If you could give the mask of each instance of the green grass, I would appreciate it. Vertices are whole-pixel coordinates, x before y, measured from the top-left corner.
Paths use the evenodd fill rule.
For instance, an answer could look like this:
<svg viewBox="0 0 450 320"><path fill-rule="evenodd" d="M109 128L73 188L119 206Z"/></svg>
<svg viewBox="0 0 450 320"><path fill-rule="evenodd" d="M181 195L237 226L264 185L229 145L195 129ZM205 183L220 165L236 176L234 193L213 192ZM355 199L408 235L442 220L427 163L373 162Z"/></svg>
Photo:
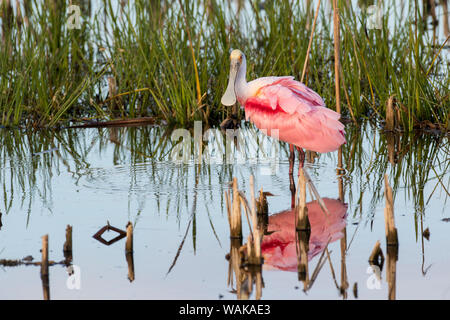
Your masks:
<svg viewBox="0 0 450 320"><path fill-rule="evenodd" d="M53 0L35 0L25 7L21 0L21 14L3 4L1 9L0 84L0 124L4 126L48 127L61 126L86 118L109 119L149 116L188 127L197 119L214 126L228 116L230 111L219 103L227 83L228 71L228 53L233 48L239 48L247 54L249 79L270 75L292 75L300 80L310 33L307 23L312 24L314 5L308 10L302 1L265 1L263 10L260 2L253 0L237 14L229 2L213 0L149 1L140 0L128 1L123 7L110 0L102 0L98 10L93 11L91 2L85 0L72 1L81 7L82 15L81 29L67 29L68 14L65 2ZM340 1L341 27L341 60L343 80L341 84L342 113L357 123L366 118L384 120L387 100L393 95L400 117L400 126L408 132L425 124L447 130L450 126L450 63L441 58L445 53L439 50L441 44L426 30L418 0L406 2L412 15L394 22L395 28L384 18L381 30L366 30L366 17L347 1ZM322 3L317 29L314 35L305 83L324 97L328 107L335 109L334 74L334 57L331 19L324 10ZM108 78L114 78L116 87L108 97Z"/></svg>

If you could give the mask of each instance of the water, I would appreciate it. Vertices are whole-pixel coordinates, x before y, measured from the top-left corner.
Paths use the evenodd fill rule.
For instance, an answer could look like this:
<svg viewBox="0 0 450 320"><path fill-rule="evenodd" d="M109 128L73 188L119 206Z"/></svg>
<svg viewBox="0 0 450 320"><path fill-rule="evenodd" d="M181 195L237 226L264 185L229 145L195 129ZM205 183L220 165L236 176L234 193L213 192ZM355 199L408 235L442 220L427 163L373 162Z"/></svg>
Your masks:
<svg viewBox="0 0 450 320"><path fill-rule="evenodd" d="M73 264L80 268L80 289L69 289L67 285L68 273L65 265L50 266L50 295L55 299L237 299L228 283L228 262L225 257L230 249L229 230L224 195L233 177L237 177L240 188L249 196L249 176L255 175L255 187L274 194L268 201L271 215L290 209L291 203L288 174L289 166L287 148L282 143L278 150L279 162L263 162L254 142L260 138L262 149L267 151L278 144L247 127L241 131L243 137L237 157L241 164L218 163L197 165L193 156L184 163L175 163L170 155L176 143L169 138L173 130L163 127L134 127L136 128L71 129L33 133L1 130L0 173L1 199L0 259L21 259L31 254L36 262L41 258L41 236L49 234L49 260L60 261L64 259L63 250L66 225L73 225ZM386 257L384 217L384 173L388 173L390 183L394 190L396 224L399 237L399 252L396 267L396 299L450 299L450 255L446 247L450 242L449 223L441 219L448 218L449 158L448 136L439 136L428 133L392 137L368 125L362 130L349 126L347 130L347 144L343 149L345 173L342 180L347 211L345 237L329 244L330 262L326 261L311 289L306 294L296 272L263 269L262 299L343 299L336 285L348 282L345 298L354 299L353 288L356 282L359 299L387 299L386 262L381 272L381 282L375 281L369 267L368 258L377 239ZM4 267L0 268L0 299L43 299L39 266ZM335 199L339 197L339 178L336 174L337 152L323 155L305 165L322 198ZM108 223L124 231L128 220L134 225L134 281L129 281L124 239L106 247L91 236ZM309 263L310 275L321 257L319 252ZM209 150L215 150L224 141L210 139ZM431 231L429 241L422 237L422 229ZM346 244L347 250L342 260L341 244ZM107 241L117 235L110 232L105 234ZM244 233L248 235L248 228L244 220Z"/></svg>

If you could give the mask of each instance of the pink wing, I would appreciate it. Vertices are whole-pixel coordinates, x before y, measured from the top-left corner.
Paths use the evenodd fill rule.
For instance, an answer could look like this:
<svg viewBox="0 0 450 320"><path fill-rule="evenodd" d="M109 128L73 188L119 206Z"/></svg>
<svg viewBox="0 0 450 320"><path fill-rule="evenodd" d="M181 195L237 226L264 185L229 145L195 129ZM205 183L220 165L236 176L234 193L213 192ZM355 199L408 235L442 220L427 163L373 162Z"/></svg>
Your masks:
<svg viewBox="0 0 450 320"><path fill-rule="evenodd" d="M261 87L256 95L247 99L245 106L246 119L252 121L258 128L267 130L267 134L278 139L308 150L324 153L337 150L340 146L346 142L344 135L344 125L339 121L340 115L332 110L326 108L322 98L315 92L301 83L289 78L283 78L270 84Z"/></svg>

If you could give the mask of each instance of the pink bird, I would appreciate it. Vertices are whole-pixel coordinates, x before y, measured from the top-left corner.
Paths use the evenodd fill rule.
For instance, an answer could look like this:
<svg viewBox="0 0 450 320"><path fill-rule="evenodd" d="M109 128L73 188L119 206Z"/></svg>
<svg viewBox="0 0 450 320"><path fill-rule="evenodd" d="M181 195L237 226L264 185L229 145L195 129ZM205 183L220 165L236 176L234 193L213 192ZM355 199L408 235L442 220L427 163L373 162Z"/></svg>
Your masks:
<svg viewBox="0 0 450 320"><path fill-rule="evenodd" d="M264 258L264 265L265 269L275 269L287 271L296 271L298 262L296 246L296 231L295 227L296 209L291 209L269 216L268 227L267 231L271 234L263 236L261 247L261 251ZM308 211L308 215L311 227L311 232L309 241L308 260L310 260L324 250L328 244L340 239L344 236L343 231L346 225L347 205L335 199L323 198L325 204L329 211L329 216L325 217L317 201L313 201L306 204Z"/></svg>
<svg viewBox="0 0 450 320"><path fill-rule="evenodd" d="M296 81L291 76L277 77L263 77L247 83L246 78L246 57L240 50L232 50L230 57L231 62L229 84L221 100L222 104L229 106L234 105L237 99L245 109L245 119L253 122L257 128L265 130L268 135L290 144L291 156L290 176L292 174L293 154L293 146L296 146L300 153L301 159L300 166L303 166L304 156L302 148L312 151L323 153L334 151L346 142L344 135L344 126L339 120L340 114L325 107L323 99L315 92L300 82Z"/></svg>

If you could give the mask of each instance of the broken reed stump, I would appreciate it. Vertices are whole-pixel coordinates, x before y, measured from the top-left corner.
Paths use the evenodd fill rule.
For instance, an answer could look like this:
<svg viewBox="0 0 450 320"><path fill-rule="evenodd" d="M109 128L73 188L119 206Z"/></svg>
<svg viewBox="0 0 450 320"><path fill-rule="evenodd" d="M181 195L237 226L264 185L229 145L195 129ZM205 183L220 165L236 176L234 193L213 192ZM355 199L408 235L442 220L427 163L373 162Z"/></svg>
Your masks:
<svg viewBox="0 0 450 320"><path fill-rule="evenodd" d="M299 171L298 181L297 185L298 187L299 193L296 210L297 214L296 217L297 221L296 226L298 241L299 248L298 253L298 275L299 281L304 281L305 288L309 285L308 268L308 261L309 241L311 232L311 228L308 216L308 210L306 204L306 178L302 167Z"/></svg>
<svg viewBox="0 0 450 320"><path fill-rule="evenodd" d="M236 280L235 286L238 300L247 300L252 292L254 284L256 288L255 298L258 300L262 297L262 287L264 286L262 278L262 266L261 243L263 234L259 222L261 215L257 214L258 203L255 197L254 186L254 177L250 175L250 204L243 192L238 190L237 185L237 179L233 178L233 200L231 203L229 191L225 192L226 205L230 228L230 253L225 257L229 260L228 279L228 285L233 287L233 279ZM246 215L250 231L246 244L242 245L241 203L243 205ZM263 194L261 189L260 197Z"/></svg>
<svg viewBox="0 0 450 320"><path fill-rule="evenodd" d="M355 299L359 298L358 297L358 289L357 282L355 282L353 286L353 294Z"/></svg>
<svg viewBox="0 0 450 320"><path fill-rule="evenodd" d="M255 275L256 289L255 299L258 300L260 300L262 295L262 288L264 287L264 283L263 281L261 268L259 268Z"/></svg>
<svg viewBox="0 0 450 320"><path fill-rule="evenodd" d="M263 188L261 188L259 192L259 197L256 203L258 222L258 226L260 230L260 234L263 235L267 234L268 222L269 218L268 217L268 207L267 196L271 196L273 195L269 192L263 192Z"/></svg>
<svg viewBox="0 0 450 320"><path fill-rule="evenodd" d="M133 247L133 226L131 222L128 222L126 226L126 240L125 249L126 259L128 267L128 278L130 282L134 281L135 279L134 268Z"/></svg>
<svg viewBox="0 0 450 320"><path fill-rule="evenodd" d="M388 159L391 164L391 165L395 165L398 161L398 156L399 144L400 140L398 135L392 132L387 132L386 135L386 142L388 154Z"/></svg>
<svg viewBox="0 0 450 320"><path fill-rule="evenodd" d="M233 200L231 204L230 201L229 193L226 194L227 205L227 209L230 228L230 239L242 239L242 231L241 210L240 197L239 193L238 188L237 178L233 178Z"/></svg>
<svg viewBox="0 0 450 320"><path fill-rule="evenodd" d="M306 159L308 163L314 164L317 157L318 157L318 153L313 151L307 150L306 151Z"/></svg>
<svg viewBox="0 0 450 320"><path fill-rule="evenodd" d="M134 265L134 261L133 252L127 252L126 255L126 259L128 267L128 278L130 282L133 282L135 280Z"/></svg>
<svg viewBox="0 0 450 320"><path fill-rule="evenodd" d="M115 115L119 115L119 110L117 101L113 98L116 96L117 96L117 85L116 78L112 76L111 76L107 78L108 84L108 99L110 99L109 104L109 106Z"/></svg>
<svg viewBox="0 0 450 320"><path fill-rule="evenodd" d="M380 268L381 269L384 262L384 256L381 248L381 244L380 241L377 241L373 249L369 258L369 264L379 266Z"/></svg>
<svg viewBox="0 0 450 320"><path fill-rule="evenodd" d="M348 295L347 290L349 287L347 271L346 257L347 247L347 236L346 227L344 227L342 231L343 235L344 236L340 239L341 259L341 284L339 289L340 293L343 298L343 299L347 299ZM343 201L342 197L340 201Z"/></svg>
<svg viewBox="0 0 450 320"><path fill-rule="evenodd" d="M388 131L394 131L398 129L400 125L400 109L394 105L394 95L391 96L390 96L386 104L386 118L385 127L384 129Z"/></svg>
<svg viewBox="0 0 450 320"><path fill-rule="evenodd" d="M241 251L242 239L230 239L230 252L226 256L226 258L229 262L228 285L233 287L233 273L236 280L236 285L237 283L236 289L239 290L241 281L241 266L243 262L243 254Z"/></svg>
<svg viewBox="0 0 450 320"><path fill-rule="evenodd" d="M400 144L399 136L394 131L398 130L400 126L400 108L394 105L394 96L391 96L388 100L386 106L386 119L385 126L387 145L389 162L393 165L397 162L397 157L398 153L397 151L400 147L399 142Z"/></svg>
<svg viewBox="0 0 450 320"><path fill-rule="evenodd" d="M127 226L126 224L126 239L125 252L128 253L133 253L133 227L131 222L128 222Z"/></svg>
<svg viewBox="0 0 450 320"><path fill-rule="evenodd" d="M263 188L261 188L259 192L259 197L257 201L256 202L256 207L257 215L268 215L268 208L267 195L271 195L272 194L263 192Z"/></svg>
<svg viewBox="0 0 450 320"><path fill-rule="evenodd" d="M387 246L387 251L386 274L386 279L388 283L388 299L391 300L395 300L396 298L396 265L398 258L398 247L396 246Z"/></svg>
<svg viewBox="0 0 450 320"><path fill-rule="evenodd" d="M298 280L304 282L304 287L307 288L309 284L308 260L309 245L310 231L306 230L300 231L299 229L297 232L299 250L298 251Z"/></svg>
<svg viewBox="0 0 450 320"><path fill-rule="evenodd" d="M41 272L41 276L43 288L43 292L44 300L50 300L49 279L49 272L48 251L48 235L44 235L42 238L42 254L41 269L40 274Z"/></svg>
<svg viewBox="0 0 450 320"><path fill-rule="evenodd" d="M241 275L242 277L239 288L237 286L237 296L238 300L248 300L255 288L255 300L260 300L262 295L262 289L264 286L262 275L262 268L259 266L250 265L244 270L241 269Z"/></svg>
<svg viewBox="0 0 450 320"><path fill-rule="evenodd" d="M394 130L396 125L395 120L395 115L393 105L393 96L392 96L388 99L386 107L386 116L385 129L391 131L393 131Z"/></svg>
<svg viewBox="0 0 450 320"><path fill-rule="evenodd" d="M63 246L63 251L65 259L65 263L68 264L70 264L73 259L72 250L72 226L68 225L67 224L66 231L66 240Z"/></svg>
<svg viewBox="0 0 450 320"><path fill-rule="evenodd" d="M236 201L231 202L230 197L229 191L225 191L225 197L227 210L227 214L230 228L230 251L226 257L229 262L228 279L228 285L233 287L233 274L236 281L236 287L238 299L241 295L240 292L241 288L241 284L243 279L241 268L243 261L243 253L241 252L242 240L242 232L236 221L241 218L233 215L235 211ZM238 194L237 191L237 180L233 179L233 196Z"/></svg>
<svg viewBox="0 0 450 320"><path fill-rule="evenodd" d="M299 193L297 205L297 223L296 225L297 231L310 231L311 228L308 216L308 210L306 204L306 180L303 169L302 167L299 171L298 183Z"/></svg>
<svg viewBox="0 0 450 320"><path fill-rule="evenodd" d="M254 266L262 266L261 246L262 236L261 238L260 230L258 226L258 222L256 210L256 205L257 207L254 189L254 178L251 174L249 183L250 185L250 195L251 199L250 208L250 212L252 227L253 225L252 235L248 237L247 247L248 251L247 250L248 256L248 264Z"/></svg>
<svg viewBox="0 0 450 320"><path fill-rule="evenodd" d="M393 194L392 189L389 184L387 175L385 175L385 190L386 206L384 211L385 219L386 236L387 248L387 271L388 293L388 297L391 301L396 299L396 263L398 259L398 234L395 225L393 205Z"/></svg>
<svg viewBox="0 0 450 320"><path fill-rule="evenodd" d="M393 194L392 189L389 184L388 177L385 173L385 195L386 205L384 210L386 238L387 246L391 246L398 247L398 237L397 230L395 226L393 203Z"/></svg>

